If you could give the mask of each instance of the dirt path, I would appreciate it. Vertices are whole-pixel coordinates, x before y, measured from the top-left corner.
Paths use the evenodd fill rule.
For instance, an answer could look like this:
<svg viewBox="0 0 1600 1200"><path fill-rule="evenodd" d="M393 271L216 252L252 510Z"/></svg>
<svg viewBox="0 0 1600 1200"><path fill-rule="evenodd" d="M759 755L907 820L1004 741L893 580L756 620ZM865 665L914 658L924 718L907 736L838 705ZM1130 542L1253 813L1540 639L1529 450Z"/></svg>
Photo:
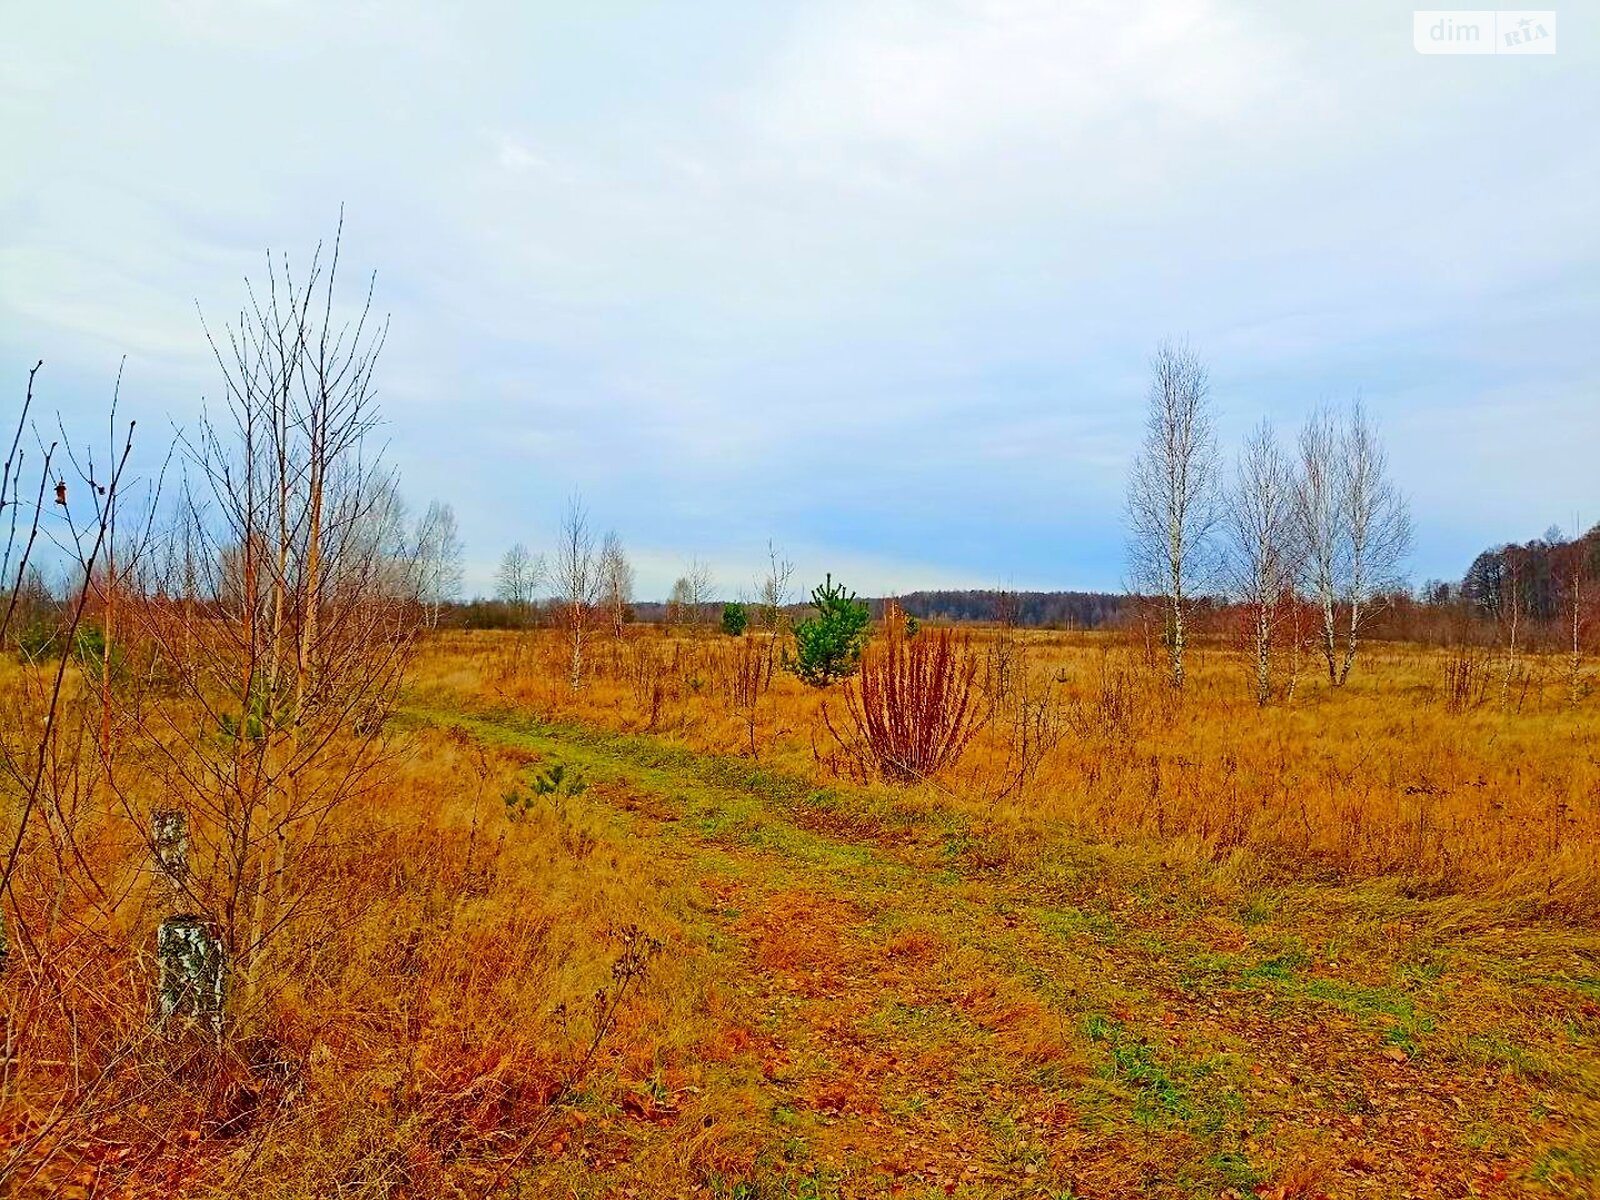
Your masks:
<svg viewBox="0 0 1600 1200"><path fill-rule="evenodd" d="M1265 896L1242 910L1215 906L1193 882L1174 877L1119 883L1098 853L1078 846L1038 869L986 871L961 852L965 831L948 815L902 809L649 739L551 725L507 715L412 709L411 718L460 726L484 741L516 746L583 770L603 837L647 839L663 906L680 928L697 977L720 1008L729 1047L695 1089L667 1097L586 1161L549 1165L552 1194L652 1194L644 1182L674 1163L713 1196L1341 1196L1589 1195L1596 1181L1596 945L1499 930L1439 944L1425 904L1397 914L1392 903L1326 888Z"/></svg>

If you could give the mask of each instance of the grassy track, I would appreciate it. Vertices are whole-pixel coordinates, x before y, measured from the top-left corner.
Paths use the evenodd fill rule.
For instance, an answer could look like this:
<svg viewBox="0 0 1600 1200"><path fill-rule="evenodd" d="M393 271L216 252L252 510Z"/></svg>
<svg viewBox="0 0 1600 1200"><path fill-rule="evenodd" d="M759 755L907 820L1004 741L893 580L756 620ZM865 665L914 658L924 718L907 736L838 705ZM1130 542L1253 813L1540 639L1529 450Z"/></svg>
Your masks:
<svg viewBox="0 0 1600 1200"><path fill-rule="evenodd" d="M1387 886L1243 886L1221 869L1163 866L1158 854L1065 842L1034 861L996 865L980 831L926 797L869 790L826 790L738 759L693 753L660 740L439 705L408 709L408 720L459 727L486 743L514 747L582 771L590 786L565 815L600 841L642 840L656 875L651 893L726 1036L688 1087L657 1080L595 1087L578 1107L572 1133L530 1168L527 1184L538 1195L654 1195L668 1178L715 1196L1220 1196L1593 1195L1600 1184L1600 937L1568 930L1490 925L1467 901L1405 899Z"/></svg>

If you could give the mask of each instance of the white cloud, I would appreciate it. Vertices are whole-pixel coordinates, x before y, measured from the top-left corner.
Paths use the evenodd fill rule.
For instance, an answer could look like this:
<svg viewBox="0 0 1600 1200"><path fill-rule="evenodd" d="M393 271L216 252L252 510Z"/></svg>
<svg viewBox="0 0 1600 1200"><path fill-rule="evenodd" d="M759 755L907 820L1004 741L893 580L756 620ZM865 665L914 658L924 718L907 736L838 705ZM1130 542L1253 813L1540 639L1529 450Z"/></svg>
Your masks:
<svg viewBox="0 0 1600 1200"><path fill-rule="evenodd" d="M1114 0L1066 5L1049 0L960 0L948 4L853 5L801 36L787 55L762 114L766 128L779 142L828 152L837 147L879 146L902 152L913 161L954 169L970 158L986 159L1009 142L1054 148L1071 158L1074 145L1122 143L1123 150L1138 155L1137 132L1167 123L1214 126L1239 120L1309 72L1290 41L1261 19L1247 20L1208 0Z"/></svg>
<svg viewBox="0 0 1600 1200"><path fill-rule="evenodd" d="M1080 554L1115 544L1121 467L1136 422L1145 354L1166 333L1189 333L1214 359L1219 402L1241 428L1266 410L1290 424L1306 404L1365 385L1376 405L1395 405L1396 460L1428 468L1428 426L1449 403L1520 393L1531 407L1524 428L1572 418L1570 398L1600 378L1589 332L1597 316L1600 233L1587 212L1599 183L1594 52L1576 40L1542 61L1424 59L1410 51L1409 13L1369 0L1336 6L1283 5L1262 0L817 0L638 11L626 21L580 6L176 1L152 15L116 5L33 6L0 51L0 366L134 352L132 378L175 409L193 404L207 356L193 307L221 314L268 245L304 256L348 200L347 265L378 269L378 304L396 317L380 380L409 491L454 499L478 558L498 545L537 540L574 487L586 491L628 538L741 562L770 533L816 548L818 569L860 567L862 590L985 581L990 564L1044 582L1116 584L1119 565L1079 564L1036 532L1058 526ZM1576 496L1588 471L1570 455L1512 474L1500 496ZM1419 519L1443 526L1448 489L1419 491ZM1030 545L993 536L995 517L1029 525ZM1528 323L1514 338L1494 334L1512 317ZM904 546L871 539L891 521Z"/></svg>

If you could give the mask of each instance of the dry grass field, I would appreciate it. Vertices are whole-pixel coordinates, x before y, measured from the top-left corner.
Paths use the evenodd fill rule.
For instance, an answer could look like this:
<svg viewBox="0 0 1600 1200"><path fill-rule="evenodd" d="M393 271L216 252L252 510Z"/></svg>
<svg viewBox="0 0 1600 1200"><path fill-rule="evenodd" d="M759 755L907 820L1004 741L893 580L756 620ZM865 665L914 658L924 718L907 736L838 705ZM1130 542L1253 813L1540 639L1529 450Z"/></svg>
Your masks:
<svg viewBox="0 0 1600 1200"><path fill-rule="evenodd" d="M1221 0L928 0L695 3L66 0L5 5L0 34L0 926L0 1200L1600 1200L1600 223L1600 39L1578 13L1522 12Z"/></svg>
<svg viewBox="0 0 1600 1200"><path fill-rule="evenodd" d="M73 1023L19 1011L12 981L4 1116L11 1194L76 1196L1207 1197L1586 1196L1600 1186L1600 696L1572 705L1560 663L1534 661L1512 689L1493 676L1462 705L1447 652L1373 644L1343 690L1304 671L1291 702L1256 708L1236 654L1202 647L1180 702L1136 644L1106 635L978 632L970 645L983 724L957 761L918 783L885 784L848 751L854 736L840 686L819 692L778 671L749 683L766 641L638 630L592 643L586 687L572 691L560 633L442 633L424 641L371 775L322 833L320 880L233 1011L226 1051L148 1036L149 947L160 897L139 845L85 784L71 851L92 857L105 894L50 893L43 844L15 883L20 901L72 956Z"/></svg>

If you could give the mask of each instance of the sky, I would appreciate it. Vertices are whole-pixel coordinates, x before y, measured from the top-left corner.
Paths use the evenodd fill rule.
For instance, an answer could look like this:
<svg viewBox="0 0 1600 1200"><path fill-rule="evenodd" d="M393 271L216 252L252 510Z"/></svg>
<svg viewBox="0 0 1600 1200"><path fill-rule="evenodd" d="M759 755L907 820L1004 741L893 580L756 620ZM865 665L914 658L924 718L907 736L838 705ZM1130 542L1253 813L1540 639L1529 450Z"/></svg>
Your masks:
<svg viewBox="0 0 1600 1200"><path fill-rule="evenodd" d="M392 324L377 377L387 451L411 504L452 503L465 541L467 592L486 591L506 546L548 547L573 493L629 547L643 598L662 596L692 557L709 564L721 595L753 591L773 540L808 585L828 570L865 595L938 587L1119 589L1125 580L1122 494L1141 431L1149 354L1163 337L1187 338L1209 363L1220 441L1228 453L1264 417L1290 437L1311 408L1360 395L1381 429L1417 526L1412 578L1457 578L1483 546L1600 521L1600 7L1560 9L1555 55L1418 55L1409 7L1366 0L1335 4L1209 0L773 0L684 4L284 0L7 5L0 54L0 388L8 413L42 357L35 404L96 435L123 360L120 411L139 418L145 471L220 391L199 320L236 311L270 248L304 262L345 212L342 271L354 292L375 271L377 304Z"/></svg>

